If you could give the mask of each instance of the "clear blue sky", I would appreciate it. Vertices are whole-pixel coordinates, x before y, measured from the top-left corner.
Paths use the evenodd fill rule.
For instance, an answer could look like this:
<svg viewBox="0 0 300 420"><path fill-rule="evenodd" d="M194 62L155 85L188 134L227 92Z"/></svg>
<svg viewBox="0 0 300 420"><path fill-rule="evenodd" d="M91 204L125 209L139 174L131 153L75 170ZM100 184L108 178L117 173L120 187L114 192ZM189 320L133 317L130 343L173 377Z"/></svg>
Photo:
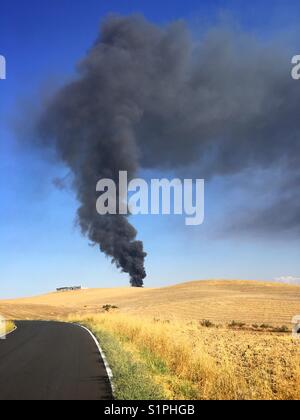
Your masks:
<svg viewBox="0 0 300 420"><path fill-rule="evenodd" d="M52 179L61 171L32 152L25 151L16 143L11 121L20 105L30 106L29 99L35 96L41 87L66 78L74 72L74 65L84 54L96 37L101 20L109 13L129 14L135 12L143 13L149 20L161 24L180 18L186 18L195 29L198 25L216 22L220 13L226 12L246 30L261 36L271 37L283 30L294 30L300 24L300 3L296 0L264 0L248 2L241 0L165 0L160 3L146 0L14 0L0 4L0 53L6 56L8 80L0 82L0 194L0 298L37 294L51 290L58 286L78 284L90 287L128 286L128 276L119 273L97 249L89 246L88 241L82 237L74 225L74 218L77 204L71 192L54 190ZM272 279L279 276L300 274L299 242L284 239L245 237L222 237L214 232L215 219L220 217L230 200L239 199L232 190L230 197L224 197L221 180L207 185L205 226L192 230L182 226L182 220L171 218L140 217L133 221L149 255L147 259L147 286L159 286L197 279L218 278Z"/></svg>

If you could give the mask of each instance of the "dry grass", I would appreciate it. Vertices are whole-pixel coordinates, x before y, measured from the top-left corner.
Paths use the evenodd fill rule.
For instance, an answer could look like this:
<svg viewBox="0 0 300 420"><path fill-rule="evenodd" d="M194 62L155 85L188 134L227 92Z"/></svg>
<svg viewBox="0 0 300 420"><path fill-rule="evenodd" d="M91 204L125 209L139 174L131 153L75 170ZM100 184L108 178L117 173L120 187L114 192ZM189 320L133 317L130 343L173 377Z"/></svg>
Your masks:
<svg viewBox="0 0 300 420"><path fill-rule="evenodd" d="M158 385L162 386L164 390L164 397L170 399L193 399L242 400L246 399L261 400L283 400L300 398L300 349L299 342L288 335L236 330L232 331L226 328L206 328L195 322L186 323L177 321L167 322L116 313L84 316L80 318L76 316L68 319L79 321L89 326L100 338L102 333L108 333L120 342L126 352L130 351L135 360L147 366L149 372Z"/></svg>
<svg viewBox="0 0 300 420"><path fill-rule="evenodd" d="M182 320L186 321L207 319L215 323L228 323L233 320L249 324L268 324L275 326L290 325L292 317L300 313L300 287L273 283L234 281L200 281L158 289L133 289L129 288L84 290L66 293L54 293L38 297L11 301L0 301L0 312L12 319L54 319L58 316L65 316L76 312L81 314L101 312L103 305L117 305L122 313L127 314L143 315L170 320Z"/></svg>
<svg viewBox="0 0 300 420"><path fill-rule="evenodd" d="M165 398L174 399L300 399L300 342L292 339L289 333L279 333L290 327L291 319L300 312L300 287L269 283L245 281L202 281L158 289L133 289L129 288L85 290L65 293L54 293L38 297L8 301L0 301L0 312L9 319L75 319L89 325L106 345L119 381L119 396L133 399L153 393L154 385L147 389L142 386L125 387L127 383L143 384L145 377L153 378L158 386L156 393L162 386ZM104 314L104 305L120 308ZM133 367L137 373L130 382ZM123 353L119 356L116 348L122 349ZM277 328L278 333L270 332Z"/></svg>
<svg viewBox="0 0 300 420"><path fill-rule="evenodd" d="M10 321L2 322L0 320L0 337L5 335L9 333L14 330L15 326L14 322Z"/></svg>
<svg viewBox="0 0 300 420"><path fill-rule="evenodd" d="M13 331L16 326L14 322L12 321L7 321L6 324L6 334L11 333L9 332Z"/></svg>

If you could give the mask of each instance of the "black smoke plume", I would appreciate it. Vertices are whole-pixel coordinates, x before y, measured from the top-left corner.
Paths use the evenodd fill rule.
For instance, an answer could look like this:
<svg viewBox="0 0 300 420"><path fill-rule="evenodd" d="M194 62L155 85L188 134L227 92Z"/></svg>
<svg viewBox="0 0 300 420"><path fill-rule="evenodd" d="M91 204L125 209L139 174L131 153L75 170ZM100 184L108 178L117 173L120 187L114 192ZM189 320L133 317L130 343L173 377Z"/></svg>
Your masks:
<svg viewBox="0 0 300 420"><path fill-rule="evenodd" d="M183 22L176 22L166 27L158 27L137 16L117 17L105 19L98 39L78 68L78 77L60 90L48 104L38 123L39 137L44 145L54 145L59 157L72 170L79 203L78 218L82 231L125 272L129 273L133 286L142 286L145 277L143 244L136 240L137 233L125 216L98 216L95 207L96 198L95 185L100 178L111 178L118 182L118 171L128 171L130 178L134 177L139 168L181 169L193 167L198 176L206 178L238 174L246 170L282 168L287 184L291 186L289 197L299 187L293 180L298 179L300 122L298 109L300 89L290 77L290 57L283 48L264 44L245 34L222 26L210 30L196 43ZM299 206L288 205L284 200L279 203L275 200L271 207L261 212L262 220L276 220L275 228L279 230L287 224L300 228ZM279 217L282 206L286 208L284 218ZM255 222L263 231L266 224Z"/></svg>

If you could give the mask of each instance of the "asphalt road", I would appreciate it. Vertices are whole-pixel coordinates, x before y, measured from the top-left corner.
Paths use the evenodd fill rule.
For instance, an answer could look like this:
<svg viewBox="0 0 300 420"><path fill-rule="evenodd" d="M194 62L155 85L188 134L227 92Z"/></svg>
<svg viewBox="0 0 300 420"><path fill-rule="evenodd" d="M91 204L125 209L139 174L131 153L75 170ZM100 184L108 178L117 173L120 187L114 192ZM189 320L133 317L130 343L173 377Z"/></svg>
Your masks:
<svg viewBox="0 0 300 420"><path fill-rule="evenodd" d="M88 332L77 326L53 322L26 322L17 322L18 329L7 337L7 340L0 340L0 400L112 400L112 393L105 367L95 343Z"/></svg>

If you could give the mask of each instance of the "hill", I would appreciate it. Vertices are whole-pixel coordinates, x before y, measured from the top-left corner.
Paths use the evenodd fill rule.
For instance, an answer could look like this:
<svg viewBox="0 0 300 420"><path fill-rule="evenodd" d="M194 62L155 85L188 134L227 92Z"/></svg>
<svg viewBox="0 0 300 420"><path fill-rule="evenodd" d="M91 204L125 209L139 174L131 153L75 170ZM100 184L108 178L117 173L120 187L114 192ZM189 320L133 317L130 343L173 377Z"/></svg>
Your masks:
<svg viewBox="0 0 300 420"><path fill-rule="evenodd" d="M16 319L51 319L77 313L81 314L102 312L102 306L108 304L117 306L121 313L141 315L163 319L199 320L206 319L220 323L225 323L233 320L249 324L256 323L266 323L274 325L290 324L292 317L300 313L300 287L281 284L250 281L221 281L197 281L164 288L146 289L119 288L115 289L93 289L70 292L55 293L29 298L13 300L0 301L0 313L9 318Z"/></svg>

